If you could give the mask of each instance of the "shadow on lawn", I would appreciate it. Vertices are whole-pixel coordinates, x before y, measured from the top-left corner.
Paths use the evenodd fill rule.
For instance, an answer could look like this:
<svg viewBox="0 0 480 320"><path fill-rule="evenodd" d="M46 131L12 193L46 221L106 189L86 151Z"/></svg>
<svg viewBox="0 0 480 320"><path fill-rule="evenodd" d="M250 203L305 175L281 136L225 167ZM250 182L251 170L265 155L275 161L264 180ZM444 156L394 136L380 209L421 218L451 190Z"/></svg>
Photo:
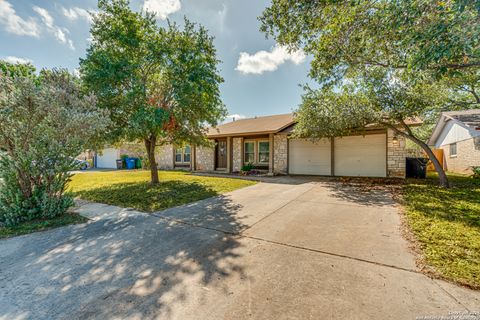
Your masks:
<svg viewBox="0 0 480 320"><path fill-rule="evenodd" d="M0 318L10 319L15 317L44 319L75 317L79 319L98 318L146 319L161 318L179 318L186 314L193 318L210 317L200 312L212 312L217 304L230 295L229 280L238 282L247 280L243 265L238 261L246 249L236 238L220 232L193 227L144 214L133 214L122 218L97 221L8 240L0 242L0 267L3 285L0 295L0 300L5 307L0 312ZM219 197L215 211L223 214L224 223L241 228L241 223L235 221L235 214L240 208L223 197Z"/></svg>
<svg viewBox="0 0 480 320"><path fill-rule="evenodd" d="M186 182L175 180L163 181L157 185L152 185L148 182L128 183L121 183L76 192L75 195L80 197L86 200L124 207L134 208L141 211L150 212L157 211L172 207L177 206L211 197L218 195L216 191L197 182Z"/></svg>
<svg viewBox="0 0 480 320"><path fill-rule="evenodd" d="M474 227L480 227L480 182L473 179L467 178L450 177L451 188L447 189L438 187L438 181L431 179L424 181L418 181L410 180L405 195L405 199L409 207L419 213L429 218L437 218L449 221L458 221Z"/></svg>

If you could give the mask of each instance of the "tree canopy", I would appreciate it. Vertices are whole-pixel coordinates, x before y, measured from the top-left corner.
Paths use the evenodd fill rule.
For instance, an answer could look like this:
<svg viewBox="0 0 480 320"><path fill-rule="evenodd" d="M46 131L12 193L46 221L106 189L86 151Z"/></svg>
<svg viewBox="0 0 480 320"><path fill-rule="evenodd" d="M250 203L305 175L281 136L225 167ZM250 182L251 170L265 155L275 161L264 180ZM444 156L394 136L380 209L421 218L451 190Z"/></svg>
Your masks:
<svg viewBox="0 0 480 320"><path fill-rule="evenodd" d="M440 110L471 108L480 104L477 88L480 83L480 2L475 0L431 1L395 1L391 0L371 1L332 1L328 0L312 1L272 0L271 6L267 8L259 19L262 23L261 30L292 50L302 49L313 57L309 76L320 85L319 89L306 88L302 103L297 113L298 124L296 130L298 136L317 138L337 135L341 136L360 131L368 124L378 124L389 127L408 138L425 150L439 173L442 186L448 186L447 177L431 150L405 120L409 118L422 117L430 124ZM420 133L425 136L428 130Z"/></svg>
<svg viewBox="0 0 480 320"><path fill-rule="evenodd" d="M131 141L138 140L144 141L152 171L152 182L158 182L158 176L156 172L155 146L160 143L182 143L186 141L199 144L206 142L204 134L206 125L215 126L225 115L226 111L220 97L219 84L223 82L218 69L219 62L213 42L206 29L185 19L184 27L180 28L177 24L170 23L165 28L157 25L153 15L134 12L130 9L128 1L120 0L99 0L99 13L94 17L91 32L93 41L87 52L87 57L81 60L81 75L87 89L95 93L100 107L110 110L113 124L109 136L111 141L127 140Z"/></svg>
<svg viewBox="0 0 480 320"><path fill-rule="evenodd" d="M312 1L272 0L271 6L266 9L260 19L262 23L261 29L280 43L295 48L303 48L305 52L314 56L310 75L320 82L338 81L353 72L375 66L394 69L429 70L437 75L456 74L472 67L480 67L480 24L479 18L480 2L475 0L431 1L426 0L412 1L394 1L390 0L372 1L332 1L328 0Z"/></svg>
<svg viewBox="0 0 480 320"><path fill-rule="evenodd" d="M74 158L86 149L92 148L100 141L103 132L108 123L106 112L96 108L95 96L83 94L77 80L65 70L43 70L37 75L33 66L1 62L0 81L0 225L13 225L25 220L46 217L52 217L63 213L74 203L71 197L64 194L69 177L69 171L75 169Z"/></svg>

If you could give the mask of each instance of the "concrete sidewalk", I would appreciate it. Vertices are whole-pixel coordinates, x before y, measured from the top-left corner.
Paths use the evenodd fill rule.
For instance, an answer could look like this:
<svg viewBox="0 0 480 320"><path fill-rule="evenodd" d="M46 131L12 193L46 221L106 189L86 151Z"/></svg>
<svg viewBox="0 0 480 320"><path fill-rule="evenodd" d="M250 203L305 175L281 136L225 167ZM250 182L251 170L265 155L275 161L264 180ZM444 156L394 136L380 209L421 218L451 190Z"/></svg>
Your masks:
<svg viewBox="0 0 480 320"><path fill-rule="evenodd" d="M364 191L334 182L325 183L283 179L274 183L262 183L214 198L148 215L134 210L96 204L86 204L78 210L93 220L88 223L0 241L0 319L303 319L411 319L426 315L445 315L450 311L480 311L480 293L426 277L416 270L414 259L400 233L400 221L396 206L388 192L381 190Z"/></svg>

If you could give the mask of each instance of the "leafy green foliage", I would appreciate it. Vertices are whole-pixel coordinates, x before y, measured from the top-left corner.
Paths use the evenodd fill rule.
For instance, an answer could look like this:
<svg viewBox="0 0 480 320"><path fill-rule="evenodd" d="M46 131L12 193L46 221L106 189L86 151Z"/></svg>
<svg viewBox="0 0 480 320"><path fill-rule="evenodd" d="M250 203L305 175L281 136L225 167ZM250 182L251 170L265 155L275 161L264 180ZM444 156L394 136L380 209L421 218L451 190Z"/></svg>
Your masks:
<svg viewBox="0 0 480 320"><path fill-rule="evenodd" d="M69 186L70 190L83 199L125 207L129 207L144 211L151 212L189 203L255 184L255 182L238 179L196 176L186 172L160 171L161 184L155 185L148 184L149 177L147 171L116 171L114 172L100 172L84 173L73 176Z"/></svg>
<svg viewBox="0 0 480 320"><path fill-rule="evenodd" d="M476 179L480 179L480 166L474 166L472 167L473 175L472 177Z"/></svg>
<svg viewBox="0 0 480 320"><path fill-rule="evenodd" d="M71 196L64 193L66 184L70 176L68 171L74 169L74 157L98 141L107 122L106 114L95 107L95 97L81 94L78 84L66 70L42 71L38 77L32 73L24 76L22 65L9 66L14 72L0 73L0 145L3 150L0 155L0 225L11 226L27 220L42 218L51 218L64 213L73 203ZM13 68L20 68L18 73Z"/></svg>
<svg viewBox="0 0 480 320"><path fill-rule="evenodd" d="M309 54L314 56L310 76L322 83L330 81L336 82L353 73L376 66L386 68L416 70L431 70L437 75L454 74L468 68L480 66L480 44L479 5L477 0L434 1L348 1L272 0L271 6L266 9L260 19L262 23L261 30L273 37L281 44L297 48L301 47Z"/></svg>
<svg viewBox="0 0 480 320"><path fill-rule="evenodd" d="M252 163L248 163L248 164L242 166L241 171L246 172L248 172L254 169L254 165Z"/></svg>
<svg viewBox="0 0 480 320"><path fill-rule="evenodd" d="M302 49L313 57L309 76L320 84L320 91L307 89L299 113L299 130L301 136L317 137L348 134L353 130L362 128L366 124L387 126L409 139L427 152L439 174L441 184L448 187L448 180L442 168L422 139L430 134L434 119L440 111L465 107L472 108L480 105L477 88L480 84L480 42L479 5L477 0L428 1L308 1L272 0L271 6L266 9L260 19L262 23L261 30L292 50ZM418 116L427 119L427 126L421 130L412 130L404 120ZM429 106L427 97L433 99ZM428 94L422 98L422 92Z"/></svg>
<svg viewBox="0 0 480 320"><path fill-rule="evenodd" d="M95 16L91 29L93 40L85 59L81 60L81 73L86 87L97 95L100 107L110 110L112 125L110 132L110 141L115 142L120 140L135 141L144 141L150 163L156 168L154 147L161 143L172 142L180 144L184 141L199 144L205 143L205 125L215 126L220 119L224 117L226 111L220 98L219 85L223 81L217 67L219 63L213 43L213 38L208 35L207 30L186 20L182 30L175 24L169 24L167 28L158 27L152 14L143 15L130 10L128 1L120 0L99 0L100 13Z"/></svg>

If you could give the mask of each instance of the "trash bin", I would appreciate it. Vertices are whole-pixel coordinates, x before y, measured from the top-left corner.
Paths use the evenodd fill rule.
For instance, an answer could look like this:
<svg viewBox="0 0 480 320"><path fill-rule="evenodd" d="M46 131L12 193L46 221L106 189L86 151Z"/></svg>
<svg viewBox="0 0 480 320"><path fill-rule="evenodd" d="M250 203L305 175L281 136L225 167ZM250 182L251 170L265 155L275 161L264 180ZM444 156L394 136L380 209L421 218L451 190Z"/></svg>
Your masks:
<svg viewBox="0 0 480 320"><path fill-rule="evenodd" d="M140 158L136 158L136 166L135 164L136 169L141 169L142 167L142 163Z"/></svg>
<svg viewBox="0 0 480 320"><path fill-rule="evenodd" d="M116 166L118 170L123 169L123 160L121 159L117 159L116 162Z"/></svg>
<svg viewBox="0 0 480 320"><path fill-rule="evenodd" d="M125 158L126 164L126 168L130 170L135 169L135 158L127 158L126 160Z"/></svg>
<svg viewBox="0 0 480 320"><path fill-rule="evenodd" d="M426 178L427 166L429 160L426 158L406 158L406 177L411 178L417 178L424 179Z"/></svg>

